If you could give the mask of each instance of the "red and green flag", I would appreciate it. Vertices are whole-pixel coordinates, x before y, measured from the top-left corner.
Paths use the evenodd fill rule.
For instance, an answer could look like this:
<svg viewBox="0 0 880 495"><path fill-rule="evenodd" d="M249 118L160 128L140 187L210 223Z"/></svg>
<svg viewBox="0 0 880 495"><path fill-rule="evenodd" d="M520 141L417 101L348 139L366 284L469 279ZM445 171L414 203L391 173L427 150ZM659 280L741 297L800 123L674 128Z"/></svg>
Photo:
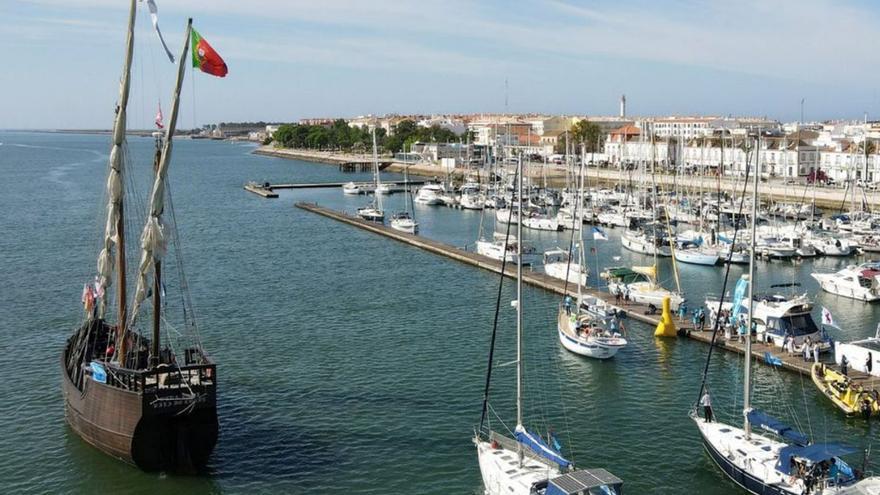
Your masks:
<svg viewBox="0 0 880 495"><path fill-rule="evenodd" d="M226 64L219 55L197 31L193 27L191 40L192 58L192 64L194 68L197 68L206 73L219 77L225 77L228 72Z"/></svg>

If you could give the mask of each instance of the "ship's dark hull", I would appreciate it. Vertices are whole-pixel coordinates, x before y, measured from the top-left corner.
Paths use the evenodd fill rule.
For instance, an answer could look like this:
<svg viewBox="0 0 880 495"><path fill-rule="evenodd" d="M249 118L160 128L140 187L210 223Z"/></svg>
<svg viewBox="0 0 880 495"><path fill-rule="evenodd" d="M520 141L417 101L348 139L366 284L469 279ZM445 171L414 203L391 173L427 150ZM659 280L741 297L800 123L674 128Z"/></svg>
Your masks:
<svg viewBox="0 0 880 495"><path fill-rule="evenodd" d="M62 357L62 391L64 398L66 419L72 430L88 443L108 454L146 471L165 471L179 473L197 473L203 471L216 443L219 429L216 412L216 399L213 388L199 394L197 401L177 400L149 392L135 392L112 386L86 378L80 391L69 375L65 366L66 350Z"/></svg>
<svg viewBox="0 0 880 495"><path fill-rule="evenodd" d="M785 490L778 486L767 485L761 480L748 473L734 464L717 450L712 445L704 436L703 441L705 449L714 462L719 466L729 478L742 488L755 495L791 495L795 492Z"/></svg>

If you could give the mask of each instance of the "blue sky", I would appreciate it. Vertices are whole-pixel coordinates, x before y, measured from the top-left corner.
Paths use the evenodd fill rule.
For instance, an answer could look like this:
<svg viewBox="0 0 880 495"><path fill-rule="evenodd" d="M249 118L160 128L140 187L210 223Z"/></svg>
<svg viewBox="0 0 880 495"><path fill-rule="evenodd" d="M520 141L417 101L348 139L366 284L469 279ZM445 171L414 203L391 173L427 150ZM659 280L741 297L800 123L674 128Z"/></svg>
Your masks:
<svg viewBox="0 0 880 495"><path fill-rule="evenodd" d="M505 110L505 78L509 84L508 111L580 114L616 114L620 93L626 93L630 115L684 114L751 115L797 121L805 97L805 119L880 117L880 50L880 5L865 0L609 1L526 1L255 0L158 0L161 28L174 53L179 53L186 17L195 17L194 25L227 61L230 73L226 79L187 73L180 126L222 121L249 120L289 121L309 117L391 113L500 112ZM4 0L0 5L0 45L4 63L0 76L0 128L107 128L111 124L122 60L127 0ZM152 31L145 4L140 3L129 127L150 127L159 100L168 105L174 71Z"/></svg>

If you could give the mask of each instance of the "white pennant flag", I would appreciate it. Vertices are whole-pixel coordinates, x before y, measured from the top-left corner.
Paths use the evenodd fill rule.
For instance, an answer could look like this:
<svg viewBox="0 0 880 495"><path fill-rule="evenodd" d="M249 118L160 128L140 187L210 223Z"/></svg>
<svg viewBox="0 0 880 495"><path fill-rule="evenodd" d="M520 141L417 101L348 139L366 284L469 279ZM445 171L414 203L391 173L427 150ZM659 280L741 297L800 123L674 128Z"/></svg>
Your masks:
<svg viewBox="0 0 880 495"><path fill-rule="evenodd" d="M156 4L154 0L146 0L150 13L152 21L153 26L162 45L170 61L174 63L175 60L164 39L158 25L158 10Z"/></svg>
<svg viewBox="0 0 880 495"><path fill-rule="evenodd" d="M822 324L834 327L837 325L833 322L833 318L831 313L828 309L823 306L822 309Z"/></svg>

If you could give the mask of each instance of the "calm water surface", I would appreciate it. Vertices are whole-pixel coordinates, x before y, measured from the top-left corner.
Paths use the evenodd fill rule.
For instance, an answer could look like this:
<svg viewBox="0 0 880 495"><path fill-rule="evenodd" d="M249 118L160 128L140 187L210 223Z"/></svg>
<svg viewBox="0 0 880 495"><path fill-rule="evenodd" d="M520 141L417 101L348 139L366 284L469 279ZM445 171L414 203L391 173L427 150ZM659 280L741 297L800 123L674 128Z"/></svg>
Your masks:
<svg viewBox="0 0 880 495"><path fill-rule="evenodd" d="M467 494L480 492L480 476L470 438L479 414L497 276L293 208L294 201L307 200L351 212L368 200L343 196L339 189L282 191L279 200L265 200L241 190L245 181L310 182L366 179L368 174L341 174L334 167L251 155L252 147L224 142L178 140L170 174L189 278L205 345L219 364L221 437L207 477L180 477L144 473L102 455L76 437L63 422L58 354L79 318L81 285L93 276L101 231L109 137L0 132L0 215L3 295L0 299L0 438L0 490L5 493L106 492L268 493ZM540 431L557 430L567 452L581 467L605 467L624 479L629 494L739 493L706 457L687 414L696 397L707 347L694 341L653 339L651 328L633 322L629 325L631 344L610 362L597 362L575 356L560 348L554 326L558 296L526 287L526 414L529 425ZM819 440L838 438L863 447L877 439L862 420L846 420L817 394L808 378L756 367L756 404L796 423ZM761 264L759 286L796 281L821 304L831 309L843 329L835 335L846 340L871 334L880 316L876 307L820 293L808 274L815 269L834 270L848 261L822 258L814 262ZM422 234L460 247L473 243L479 231L480 213L416 205ZM721 353L710 368L716 410L732 420L741 404L741 359ZM681 282L692 306L708 293L719 293L722 270L682 265ZM494 427L513 423L513 367L498 367L493 384ZM599 246L590 266L648 264L651 260L619 249L617 232ZM498 364L513 360L514 338L511 283L506 283ZM148 174L151 139L131 138L129 147L141 180ZM533 233L530 239L545 248L568 245L569 234ZM402 203L402 194L389 198L389 211Z"/></svg>

